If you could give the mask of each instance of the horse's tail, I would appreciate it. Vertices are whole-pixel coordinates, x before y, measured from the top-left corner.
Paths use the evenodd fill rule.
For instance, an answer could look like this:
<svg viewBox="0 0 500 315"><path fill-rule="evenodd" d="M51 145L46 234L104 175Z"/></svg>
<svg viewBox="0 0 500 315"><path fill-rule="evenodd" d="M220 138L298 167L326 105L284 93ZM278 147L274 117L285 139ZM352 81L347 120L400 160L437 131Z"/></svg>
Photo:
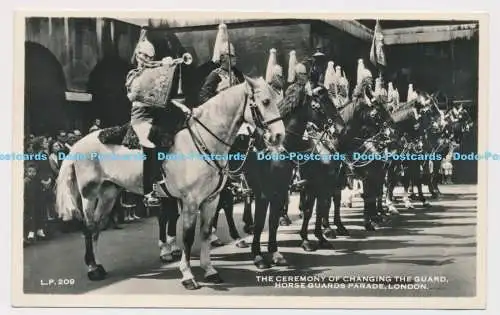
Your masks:
<svg viewBox="0 0 500 315"><path fill-rule="evenodd" d="M59 216L64 221L69 221L73 219L82 220L83 216L80 209L81 201L81 196L77 186L75 169L73 160L69 159L64 159L61 166L56 184L56 209Z"/></svg>

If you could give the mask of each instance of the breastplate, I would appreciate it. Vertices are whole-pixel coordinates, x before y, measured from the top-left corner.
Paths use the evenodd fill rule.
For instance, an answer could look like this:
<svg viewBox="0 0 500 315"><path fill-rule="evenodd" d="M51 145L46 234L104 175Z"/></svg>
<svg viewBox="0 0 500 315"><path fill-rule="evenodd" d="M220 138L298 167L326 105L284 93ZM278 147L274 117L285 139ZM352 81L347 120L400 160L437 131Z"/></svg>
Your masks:
<svg viewBox="0 0 500 315"><path fill-rule="evenodd" d="M233 71L231 74L231 81L229 75L230 74L226 71L221 69L217 72L221 80L218 85L217 88L217 93L219 93L224 90L225 90L230 87L235 85L239 82L238 81Z"/></svg>

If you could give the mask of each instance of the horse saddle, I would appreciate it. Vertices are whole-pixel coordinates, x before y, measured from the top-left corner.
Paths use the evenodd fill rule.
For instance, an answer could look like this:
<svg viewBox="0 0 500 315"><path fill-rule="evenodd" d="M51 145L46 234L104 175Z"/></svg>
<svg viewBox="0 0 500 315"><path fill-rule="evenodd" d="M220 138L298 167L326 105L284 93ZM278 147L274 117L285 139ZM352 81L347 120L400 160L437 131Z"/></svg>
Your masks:
<svg viewBox="0 0 500 315"><path fill-rule="evenodd" d="M176 106L171 106L167 109L157 108L157 113L154 114L153 126L150 131L149 138L157 147L167 149L173 145L174 137L178 132L187 127L187 120L188 116L185 111L178 106L178 102L176 102ZM101 143L107 145L122 145L130 149L142 149L137 135L130 123L126 123L126 124L103 129L99 133L98 138Z"/></svg>

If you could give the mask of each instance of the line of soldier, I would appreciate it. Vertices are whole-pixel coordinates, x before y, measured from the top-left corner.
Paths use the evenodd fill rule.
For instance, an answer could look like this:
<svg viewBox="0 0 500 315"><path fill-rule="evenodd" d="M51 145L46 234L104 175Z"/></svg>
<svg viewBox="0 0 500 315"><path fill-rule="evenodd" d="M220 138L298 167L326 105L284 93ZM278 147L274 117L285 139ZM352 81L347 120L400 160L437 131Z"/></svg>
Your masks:
<svg viewBox="0 0 500 315"><path fill-rule="evenodd" d="M133 92L134 81L155 57L155 49L143 33L134 53L137 68L128 73L127 82L128 95L133 104L131 118L131 123L147 156L144 166L144 191L146 203L154 204L159 202L154 187L155 181L159 179L153 174L159 163L152 157L156 144L151 142L149 135L154 119L154 107L168 107L170 103L169 99L162 104L151 104L137 98L137 93ZM238 59L233 45L229 40L226 24L220 24L216 38L212 61L217 67L207 77L199 93L199 103L202 104L222 91L232 86L244 82L244 75L238 68ZM349 93L350 84L341 66L329 60L325 73L319 73L314 63L309 73L304 63L298 63L296 52L290 50L287 83L291 84L302 77L310 84L322 84L328 89L334 104L340 108L347 104L350 100ZM266 81L281 94L284 95L285 82L283 69L277 62L276 49L272 48L270 52L265 77ZM376 77L372 96L382 96L387 99L388 105L393 111L400 103L400 97L398 89L394 88L393 83L389 81L387 91L380 77ZM357 82L352 94L352 99L357 97L357 88L361 86L362 81L366 79L372 82L371 72L365 67L363 60L358 59ZM231 235L240 246L245 246L232 223L230 227ZM412 83L408 87L407 102L419 97L414 88ZM239 134L244 135L253 132L252 128L247 124L242 125ZM318 58L327 58L324 54L318 51L313 55L313 59ZM167 64L172 61L171 57L166 57L161 61ZM246 230L251 230L251 221L246 220ZM229 223L234 222L231 214L226 211L226 216L231 216ZM217 237L212 238L217 244ZM227 194L229 199L233 195ZM221 203L228 202L221 199Z"/></svg>

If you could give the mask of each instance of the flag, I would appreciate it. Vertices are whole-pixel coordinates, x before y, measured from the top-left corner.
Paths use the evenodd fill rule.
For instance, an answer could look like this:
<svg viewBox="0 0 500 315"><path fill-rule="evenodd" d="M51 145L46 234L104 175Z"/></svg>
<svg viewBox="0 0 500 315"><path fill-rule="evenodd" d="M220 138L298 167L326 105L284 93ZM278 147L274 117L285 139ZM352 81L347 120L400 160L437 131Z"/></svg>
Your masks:
<svg viewBox="0 0 500 315"><path fill-rule="evenodd" d="M370 61L376 66L380 65L382 66L386 66L386 61L385 54L383 48L383 36L381 27L379 22L377 19L376 23L370 52Z"/></svg>

